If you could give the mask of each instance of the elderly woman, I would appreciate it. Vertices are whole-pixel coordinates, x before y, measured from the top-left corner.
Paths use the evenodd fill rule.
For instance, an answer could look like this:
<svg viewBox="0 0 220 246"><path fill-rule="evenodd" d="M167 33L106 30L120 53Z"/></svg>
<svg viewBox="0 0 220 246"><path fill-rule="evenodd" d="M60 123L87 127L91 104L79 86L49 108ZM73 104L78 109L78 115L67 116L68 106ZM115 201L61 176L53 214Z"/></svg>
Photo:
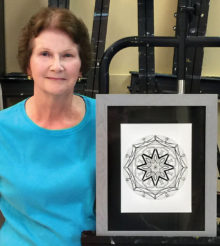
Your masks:
<svg viewBox="0 0 220 246"><path fill-rule="evenodd" d="M87 72L91 56L91 48L87 29L84 24L67 9L45 8L32 17L23 29L19 45L18 58L21 67L34 81L34 96L0 112L0 208L6 220L0 231L0 246L7 246L57 246L80 245L80 238L82 230L95 230L94 206L95 194L95 100L81 95L73 94L77 79Z"/></svg>

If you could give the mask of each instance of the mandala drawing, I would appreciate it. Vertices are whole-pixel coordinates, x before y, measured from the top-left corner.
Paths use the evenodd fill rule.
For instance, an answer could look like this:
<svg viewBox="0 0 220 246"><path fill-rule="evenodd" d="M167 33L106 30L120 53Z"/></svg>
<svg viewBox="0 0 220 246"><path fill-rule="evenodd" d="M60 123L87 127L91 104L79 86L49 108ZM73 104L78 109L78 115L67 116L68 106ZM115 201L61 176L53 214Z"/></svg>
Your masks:
<svg viewBox="0 0 220 246"><path fill-rule="evenodd" d="M127 182L134 192L146 198L153 199L164 199L175 194L180 188L183 184L186 178L187 172L187 163L185 155L178 144L171 139L167 137L154 135L155 136L148 136L133 144L131 149L126 153L123 165L124 173Z"/></svg>

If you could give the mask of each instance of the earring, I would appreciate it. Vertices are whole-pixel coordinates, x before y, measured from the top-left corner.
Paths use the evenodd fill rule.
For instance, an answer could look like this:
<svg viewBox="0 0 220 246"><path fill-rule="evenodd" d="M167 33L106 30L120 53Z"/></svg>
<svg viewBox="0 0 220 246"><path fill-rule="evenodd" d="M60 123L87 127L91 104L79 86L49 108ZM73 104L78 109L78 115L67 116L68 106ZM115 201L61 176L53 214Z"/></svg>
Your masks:
<svg viewBox="0 0 220 246"><path fill-rule="evenodd" d="M82 77L79 77L77 82L81 83L80 82L82 81Z"/></svg>
<svg viewBox="0 0 220 246"><path fill-rule="evenodd" d="M32 80L32 78L29 74L27 77L28 80Z"/></svg>

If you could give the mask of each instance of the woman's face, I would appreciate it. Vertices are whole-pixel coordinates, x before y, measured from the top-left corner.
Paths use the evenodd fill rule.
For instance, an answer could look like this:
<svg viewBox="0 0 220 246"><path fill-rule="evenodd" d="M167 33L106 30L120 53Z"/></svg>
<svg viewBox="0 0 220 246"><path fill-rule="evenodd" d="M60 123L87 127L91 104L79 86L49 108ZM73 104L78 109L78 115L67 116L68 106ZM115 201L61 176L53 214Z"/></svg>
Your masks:
<svg viewBox="0 0 220 246"><path fill-rule="evenodd" d="M73 93L73 89L78 78L81 74L80 70L81 66L81 60L79 56L78 46L71 39L67 34L59 30L55 29L44 29L33 41L33 48L28 70L28 74L31 75L34 81L34 93L44 93L50 95L58 96L71 94Z"/></svg>

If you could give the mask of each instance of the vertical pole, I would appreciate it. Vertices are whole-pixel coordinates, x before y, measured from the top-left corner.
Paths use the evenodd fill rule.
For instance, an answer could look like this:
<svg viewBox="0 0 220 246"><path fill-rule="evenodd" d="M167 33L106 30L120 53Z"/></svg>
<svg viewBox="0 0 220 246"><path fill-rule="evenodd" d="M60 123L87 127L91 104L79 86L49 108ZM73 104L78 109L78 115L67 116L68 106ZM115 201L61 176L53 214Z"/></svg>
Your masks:
<svg viewBox="0 0 220 246"><path fill-rule="evenodd" d="M186 0L182 0L178 2L180 3L178 7L179 19L178 25L179 34L177 37L179 41L178 51L177 56L177 61L178 61L177 66L177 70L178 88L178 92L179 94L183 94L185 91L185 51L186 53L185 43L187 27L186 16L186 9L187 3L186 5Z"/></svg>
<svg viewBox="0 0 220 246"><path fill-rule="evenodd" d="M203 47L196 47L195 49L194 56L192 62L192 67L191 71L189 71L192 76L191 81L191 85L190 92L193 93L200 93L200 84L202 68L203 61L204 49ZM197 36L205 36L207 25L208 16L209 10L209 4L210 0L201 0L197 2L200 3L200 8L198 12L196 13L197 15L198 20L197 31ZM187 69L187 73L188 75L188 71ZM187 57L186 60L187 62Z"/></svg>
<svg viewBox="0 0 220 246"><path fill-rule="evenodd" d="M139 86L138 91L134 91L137 93L148 93L154 91L155 87L154 82L154 47L139 47ZM154 34L154 1L152 0L138 0L138 35L141 36L153 36Z"/></svg>
<svg viewBox="0 0 220 246"><path fill-rule="evenodd" d="M51 7L65 8L69 9L69 0L48 0L48 6Z"/></svg>
<svg viewBox="0 0 220 246"><path fill-rule="evenodd" d="M178 0L178 11L176 15L177 19L176 37L180 37L180 31L183 27L186 28L186 36L205 36L207 24L208 17L209 5L210 0L190 0L186 1ZM203 47L188 47L185 51L185 79L186 77L185 86L185 93L200 93L200 80L202 68L203 56ZM173 74L177 74L177 48L175 48L173 63ZM182 21L183 17L183 13L180 12L182 6L184 6L186 11L185 16L186 20L186 24L184 27ZM178 23L181 22L182 24Z"/></svg>
<svg viewBox="0 0 220 246"><path fill-rule="evenodd" d="M99 75L100 65L101 59L104 53L105 47L106 36L107 30L108 16L110 0L96 0L94 14L93 27L92 32L92 36L91 41L93 49L94 49L93 56L92 66L89 72L88 77L86 93L85 94L92 97L95 97L95 94L99 92Z"/></svg>

